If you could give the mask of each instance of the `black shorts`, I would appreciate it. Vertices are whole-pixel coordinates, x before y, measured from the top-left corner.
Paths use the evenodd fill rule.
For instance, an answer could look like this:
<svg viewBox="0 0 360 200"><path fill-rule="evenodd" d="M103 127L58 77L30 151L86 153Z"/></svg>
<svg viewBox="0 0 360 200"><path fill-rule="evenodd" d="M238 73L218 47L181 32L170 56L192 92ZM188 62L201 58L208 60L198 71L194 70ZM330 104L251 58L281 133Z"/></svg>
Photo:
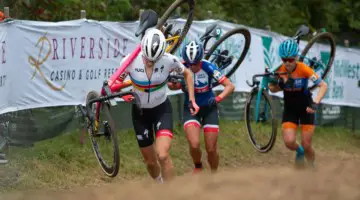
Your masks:
<svg viewBox="0 0 360 200"><path fill-rule="evenodd" d="M283 116L282 123L289 122L293 123L297 125L314 125L315 123L315 114L307 113L306 110L306 106L299 106L294 105L290 106L284 106Z"/></svg>
<svg viewBox="0 0 360 200"><path fill-rule="evenodd" d="M154 138L154 132L156 133L156 137L163 136L168 136L172 138L173 125L172 112L172 108L170 100L166 99L163 103L153 108L142 108L142 115L134 104L132 107L132 117L133 125L136 135L139 147L147 147L153 144Z"/></svg>
<svg viewBox="0 0 360 200"><path fill-rule="evenodd" d="M219 129L219 117L218 110L217 106L211 106L213 107L206 106L200 107L200 109L196 116L192 116L188 107L186 107L188 106L184 107L184 114L183 118L184 130L188 125L193 125L197 127L203 127L204 131L204 133L210 132L214 133L218 133Z"/></svg>

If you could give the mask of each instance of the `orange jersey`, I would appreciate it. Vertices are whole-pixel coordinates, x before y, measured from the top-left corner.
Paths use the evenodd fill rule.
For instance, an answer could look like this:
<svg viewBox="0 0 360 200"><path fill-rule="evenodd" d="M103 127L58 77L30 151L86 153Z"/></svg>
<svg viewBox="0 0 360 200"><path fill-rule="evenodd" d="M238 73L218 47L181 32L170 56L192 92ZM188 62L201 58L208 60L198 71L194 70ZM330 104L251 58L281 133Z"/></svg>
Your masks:
<svg viewBox="0 0 360 200"><path fill-rule="evenodd" d="M314 70L302 62L296 62L296 67L294 71L290 74L281 75L279 76L285 79L283 80L288 80L285 84L285 86L283 90L284 92L284 101L288 104L303 104L309 105L309 104L311 100L311 94L309 90L308 89L308 81L310 80L316 85L320 83L322 78L318 76L314 71ZM282 64L278 70L275 72L287 72L287 71L284 64Z"/></svg>

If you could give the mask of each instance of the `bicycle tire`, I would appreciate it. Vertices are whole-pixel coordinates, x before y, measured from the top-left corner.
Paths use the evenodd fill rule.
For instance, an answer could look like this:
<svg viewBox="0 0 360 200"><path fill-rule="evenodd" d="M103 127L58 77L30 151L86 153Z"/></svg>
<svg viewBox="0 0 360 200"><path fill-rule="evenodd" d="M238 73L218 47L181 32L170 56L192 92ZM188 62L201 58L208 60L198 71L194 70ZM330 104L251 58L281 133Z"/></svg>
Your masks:
<svg viewBox="0 0 360 200"><path fill-rule="evenodd" d="M329 73L331 68L334 61L336 48L335 38L334 37L331 33L327 32L323 32L316 35L312 38L310 40L302 52L299 60L302 62L303 62L305 56L316 41L320 39L327 39L330 43L331 48L330 57L329 61L323 74L321 77L322 80L326 79ZM316 85L314 85L308 88L311 90L315 89Z"/></svg>
<svg viewBox="0 0 360 200"><path fill-rule="evenodd" d="M266 153L270 151L273 147L276 141L277 133L277 123L275 109L268 93L263 90L262 92L262 96L264 96L266 101L269 103L271 111L271 121L272 125L271 136L268 142L265 146L258 145L254 137L254 135L252 131L250 117L250 108L253 98L256 102L256 98L258 94L258 88L253 88L250 93L246 102L245 110L244 115L245 113L245 117L244 117L246 125L248 136L249 139L251 143L256 150L261 153Z"/></svg>
<svg viewBox="0 0 360 200"><path fill-rule="evenodd" d="M171 54L174 54L177 49L180 45L187 34L193 21L193 13L195 5L195 1L193 0L176 0L176 1L172 3L159 20L157 25L156 28L159 29L163 26L172 13L180 6L184 3L187 3L189 7L189 13L184 27L181 32L180 36L177 41L176 44L172 45L172 46L168 52Z"/></svg>
<svg viewBox="0 0 360 200"><path fill-rule="evenodd" d="M115 133L115 127L114 122L111 116L110 111L109 105L104 102L100 104L102 109L101 112L104 112L108 120L108 123L110 130L109 130L112 142L113 150L113 162L111 166L108 166L104 161L98 148L98 145L96 141L93 136L93 128L91 125L88 129L88 131L91 142L92 147L99 164L105 174L110 177L114 177L118 174L120 163L119 146L117 137ZM87 96L87 102L92 99L99 98L100 96L98 92L94 91L90 91ZM88 114L93 111L89 108L87 106L86 110Z"/></svg>
<svg viewBox="0 0 360 200"><path fill-rule="evenodd" d="M228 78L231 77L241 64L245 58L245 57L249 50L251 41L251 35L249 30L245 28L240 27L238 28L233 29L225 34L218 40L214 43L208 52L205 56L205 58L207 61L214 52L219 45L228 38L233 35L236 34L240 33L240 34L244 35L245 41L245 45L243 50L238 60L235 64L230 71L229 71L224 75ZM219 85L219 83L217 82L213 82L211 87L215 87Z"/></svg>

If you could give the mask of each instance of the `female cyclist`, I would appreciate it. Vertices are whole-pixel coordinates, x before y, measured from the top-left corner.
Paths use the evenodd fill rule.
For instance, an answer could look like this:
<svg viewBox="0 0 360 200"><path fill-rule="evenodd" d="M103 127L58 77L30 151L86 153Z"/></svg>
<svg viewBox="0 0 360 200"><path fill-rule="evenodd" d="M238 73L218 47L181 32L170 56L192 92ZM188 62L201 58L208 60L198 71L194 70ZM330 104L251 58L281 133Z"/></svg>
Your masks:
<svg viewBox="0 0 360 200"><path fill-rule="evenodd" d="M315 154L311 144L312 138L315 128L315 113L317 107L323 98L327 90L327 84L308 66L302 62L297 61L299 49L298 43L295 40L289 39L280 44L278 52L283 62L277 72L287 72L287 74L275 77L276 83L273 82L268 85L271 92L278 92L283 90L284 94L284 104L282 124L282 134L286 147L293 151L296 151L295 163L299 166L304 166L304 153L309 164L314 167ZM320 89L316 97L312 100L312 93L307 89L309 78ZM296 133L298 125L301 125L301 136L302 140L300 145L296 143Z"/></svg>
<svg viewBox="0 0 360 200"><path fill-rule="evenodd" d="M219 120L217 104L234 91L234 86L218 69L215 65L203 59L204 53L203 45L199 42L195 41L191 41L182 48L182 56L186 67L191 69L194 74L195 97L196 103L200 108L198 115L191 115L188 109L188 104L189 94L185 93L183 125L189 145L189 150L195 166L194 173L199 172L203 169L201 158L200 141L200 128L203 127L208 162L212 172L216 172L219 162L219 156L217 150L217 141L219 129ZM211 89L211 80L214 79L224 86L225 88L217 97ZM184 86L178 83L176 84L169 82L168 85L170 89L175 90L179 89Z"/></svg>
<svg viewBox="0 0 360 200"><path fill-rule="evenodd" d="M173 71L184 75L187 87L189 88L189 97L192 107L188 112L195 115L199 109L195 102L193 76L190 70L186 69L182 63L174 56L165 52L166 48L166 38L160 30L154 28L147 31L141 42L141 51L135 60L131 63L120 77L120 82L123 82L127 75L129 75L133 86L133 91L137 93L140 98L142 112L139 112L134 104L132 108L132 117L133 125L136 135L137 141L146 164L149 174L156 180L160 182L168 180L173 176L173 167L169 152L173 135L173 129L172 108L171 103L166 94L166 85L169 74ZM122 98L128 102L133 100L133 96L129 95ZM154 141L153 136L154 131L156 135L156 146L153 145ZM126 61L126 56L122 61Z"/></svg>

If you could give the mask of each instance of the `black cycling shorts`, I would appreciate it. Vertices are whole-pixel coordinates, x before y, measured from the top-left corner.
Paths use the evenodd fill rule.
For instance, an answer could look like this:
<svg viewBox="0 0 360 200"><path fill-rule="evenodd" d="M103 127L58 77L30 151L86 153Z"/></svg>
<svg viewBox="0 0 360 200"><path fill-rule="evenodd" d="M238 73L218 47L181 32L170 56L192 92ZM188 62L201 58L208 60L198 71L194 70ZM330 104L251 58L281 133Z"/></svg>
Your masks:
<svg viewBox="0 0 360 200"><path fill-rule="evenodd" d="M206 106L200 107L200 109L196 116L192 116L188 107L186 105L184 108L184 114L183 119L184 129L189 126L193 125L197 127L203 127L205 133L209 132L214 133L218 133L219 129L219 118L218 109L216 105L212 106Z"/></svg>
<svg viewBox="0 0 360 200"><path fill-rule="evenodd" d="M291 106L286 106L284 107L282 123L289 122L293 123L297 125L314 125L315 123L315 114L307 113L306 110L306 106L298 106L295 105Z"/></svg>
<svg viewBox="0 0 360 200"><path fill-rule="evenodd" d="M156 132L156 137L163 136L168 136L172 138L173 125L172 112L172 108L170 100L166 99L163 103L153 108L142 108L142 115L135 105L132 106L132 117L133 125L136 135L139 147L147 147L153 144L154 140L153 132Z"/></svg>

